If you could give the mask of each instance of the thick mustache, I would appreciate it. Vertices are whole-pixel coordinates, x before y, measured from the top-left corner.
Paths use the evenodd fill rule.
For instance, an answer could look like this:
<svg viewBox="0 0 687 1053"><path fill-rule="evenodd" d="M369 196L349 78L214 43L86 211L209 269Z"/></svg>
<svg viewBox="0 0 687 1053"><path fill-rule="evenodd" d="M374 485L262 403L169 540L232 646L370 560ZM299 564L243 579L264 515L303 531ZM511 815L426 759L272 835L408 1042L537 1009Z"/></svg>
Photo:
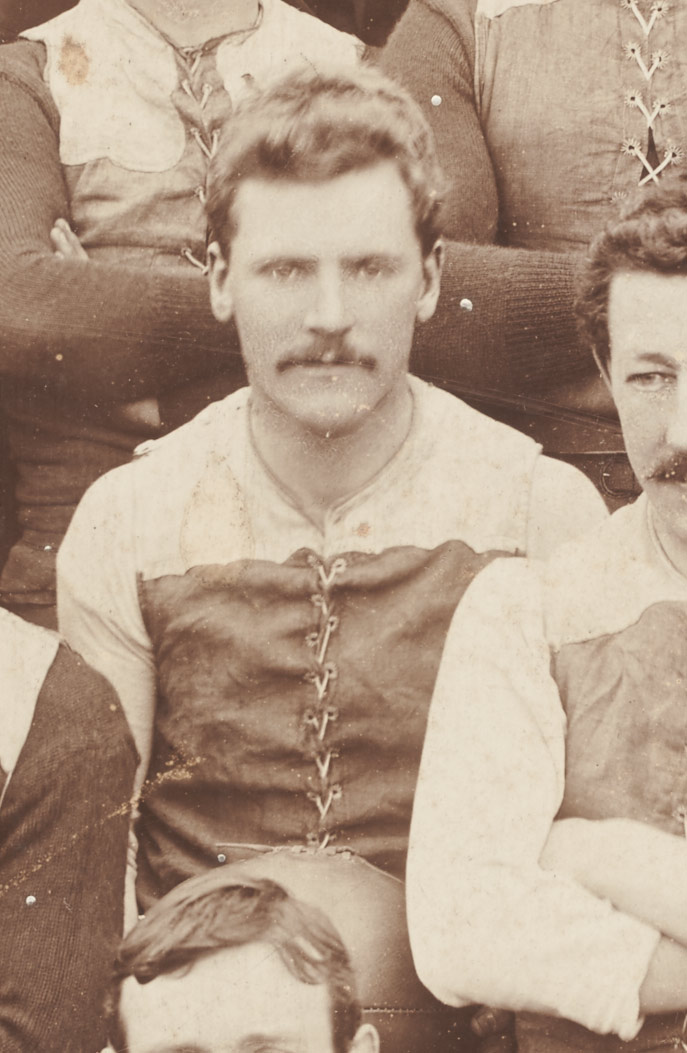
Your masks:
<svg viewBox="0 0 687 1053"><path fill-rule="evenodd" d="M650 470L646 476L647 480L651 480L670 483L671 482L683 483L687 482L687 452L679 454L675 454L656 463Z"/></svg>
<svg viewBox="0 0 687 1053"><path fill-rule="evenodd" d="M372 370L376 367L376 362L372 357L360 354L343 339L333 339L332 338L312 341L306 348L296 350L287 354L277 362L276 368L279 373L286 371L290 368L305 365L355 365Z"/></svg>

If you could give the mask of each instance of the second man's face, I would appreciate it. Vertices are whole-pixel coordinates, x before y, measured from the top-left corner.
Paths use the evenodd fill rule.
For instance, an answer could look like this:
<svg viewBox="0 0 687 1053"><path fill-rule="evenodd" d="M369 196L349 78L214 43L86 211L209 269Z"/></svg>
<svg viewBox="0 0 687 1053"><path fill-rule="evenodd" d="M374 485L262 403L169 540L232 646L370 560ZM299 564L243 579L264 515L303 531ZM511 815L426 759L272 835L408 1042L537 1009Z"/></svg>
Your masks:
<svg viewBox="0 0 687 1053"><path fill-rule="evenodd" d="M617 274L612 280L609 299L609 331L611 350L610 374L613 394L620 418L626 447L631 464L653 508L656 528L668 554L683 570L687 569L687 277L662 275L654 272L635 271Z"/></svg>
<svg viewBox="0 0 687 1053"><path fill-rule="evenodd" d="M395 163L389 161L317 183L247 179L238 189L234 205L237 228L228 264L215 254L211 269L212 306L220 320L235 317L254 402L279 412L306 431L333 436L353 432L404 388L415 322L432 316L439 290L438 252L423 261L409 194Z"/></svg>

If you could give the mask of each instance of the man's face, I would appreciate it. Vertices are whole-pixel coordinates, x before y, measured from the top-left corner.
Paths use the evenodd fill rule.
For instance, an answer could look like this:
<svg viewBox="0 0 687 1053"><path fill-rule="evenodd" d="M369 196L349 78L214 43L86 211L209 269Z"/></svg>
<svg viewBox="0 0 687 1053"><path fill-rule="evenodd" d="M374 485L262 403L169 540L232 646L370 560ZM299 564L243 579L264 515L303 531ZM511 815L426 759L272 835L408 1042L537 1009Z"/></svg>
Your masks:
<svg viewBox="0 0 687 1053"><path fill-rule="evenodd" d="M289 972L273 947L265 943L254 943L239 947L224 949L198 959L189 969L162 976L143 986L130 976L121 987L120 1013L126 1036L128 1053L333 1053L330 1000L326 986L303 984Z"/></svg>
<svg viewBox="0 0 687 1053"><path fill-rule="evenodd" d="M609 301L609 331L611 351L611 384L630 462L654 510L656 527L667 551L682 569L687 562L687 277L661 275L654 272L624 272L615 276L611 283Z"/></svg>
<svg viewBox="0 0 687 1053"><path fill-rule="evenodd" d="M211 290L214 313L221 320L235 317L255 406L275 410L305 431L334 436L354 432L404 391L415 322L431 317L438 297L440 264L439 249L423 261L408 190L395 163L388 161L318 183L248 179L239 186L233 207L237 226L228 262L211 246Z"/></svg>

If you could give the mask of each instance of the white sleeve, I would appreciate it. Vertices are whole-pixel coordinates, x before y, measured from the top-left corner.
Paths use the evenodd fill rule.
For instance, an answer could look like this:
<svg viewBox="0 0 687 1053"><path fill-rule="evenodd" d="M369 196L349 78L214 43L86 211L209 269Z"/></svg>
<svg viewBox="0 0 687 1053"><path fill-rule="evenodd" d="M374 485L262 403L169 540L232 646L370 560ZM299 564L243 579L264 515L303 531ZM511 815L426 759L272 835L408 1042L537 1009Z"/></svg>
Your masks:
<svg viewBox="0 0 687 1053"><path fill-rule="evenodd" d="M547 559L561 544L570 541L591 530L609 516L606 506L595 486L580 470L570 464L541 455L536 464L531 488L527 532L527 554L530 558Z"/></svg>
<svg viewBox="0 0 687 1053"><path fill-rule="evenodd" d="M150 760L156 700L156 676L151 642L145 629L138 601L135 533L130 467L102 476L86 493L77 508L59 552L57 561L58 617L60 630L71 646L111 682L118 694L136 744L140 760L134 783L135 801L146 776ZM138 916L135 893L137 844L132 825L129 839L124 911L124 932L132 927ZM132 819L136 817L137 809L134 804Z"/></svg>
<svg viewBox="0 0 687 1053"><path fill-rule="evenodd" d="M151 642L146 631L139 606L137 588L136 545L130 465L103 476L86 492L75 513L58 555L58 614L60 630L71 646L110 681L118 694L131 729L140 757L136 788L140 786L149 765L156 696L156 676Z"/></svg>
<svg viewBox="0 0 687 1053"><path fill-rule="evenodd" d="M522 560L498 560L481 573L466 592L450 627L433 697L414 806L408 861L407 889L410 935L418 975L436 996L453 1006L474 1002L563 1016L599 1033L614 1032L627 1041L641 1027L639 991L661 934L615 909L568 878L539 868L538 860L563 796L565 719L551 671L536 574Z"/></svg>

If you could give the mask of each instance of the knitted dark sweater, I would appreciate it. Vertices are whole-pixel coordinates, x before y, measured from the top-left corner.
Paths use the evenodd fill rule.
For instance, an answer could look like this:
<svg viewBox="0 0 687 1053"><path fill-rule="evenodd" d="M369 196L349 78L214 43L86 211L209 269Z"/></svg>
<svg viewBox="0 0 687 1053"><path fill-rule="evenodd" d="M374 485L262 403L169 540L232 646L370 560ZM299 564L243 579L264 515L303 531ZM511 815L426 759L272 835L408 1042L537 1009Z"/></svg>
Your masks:
<svg viewBox="0 0 687 1053"><path fill-rule="evenodd" d="M105 1045L104 1003L115 947L122 930L124 881L130 796L137 758L128 727L111 686L65 646L61 645L40 691L31 728L8 785L0 813L0 1047L4 1053L95 1053Z"/></svg>
<svg viewBox="0 0 687 1053"><path fill-rule="evenodd" d="M412 0L383 51L381 61L387 73L406 86L420 104L433 129L442 166L451 179L445 201L444 228L446 236L462 243L449 242L442 297L436 317L418 332L415 348L418 371L448 381L507 394L537 395L570 381L594 376L596 371L590 355L579 343L573 312L575 275L579 259L568 254L493 247L497 229L499 204L494 172L474 102L474 13L477 0ZM474 304L471 313L460 309L460 299L467 298ZM431 105L432 97L441 99L440 105Z"/></svg>

